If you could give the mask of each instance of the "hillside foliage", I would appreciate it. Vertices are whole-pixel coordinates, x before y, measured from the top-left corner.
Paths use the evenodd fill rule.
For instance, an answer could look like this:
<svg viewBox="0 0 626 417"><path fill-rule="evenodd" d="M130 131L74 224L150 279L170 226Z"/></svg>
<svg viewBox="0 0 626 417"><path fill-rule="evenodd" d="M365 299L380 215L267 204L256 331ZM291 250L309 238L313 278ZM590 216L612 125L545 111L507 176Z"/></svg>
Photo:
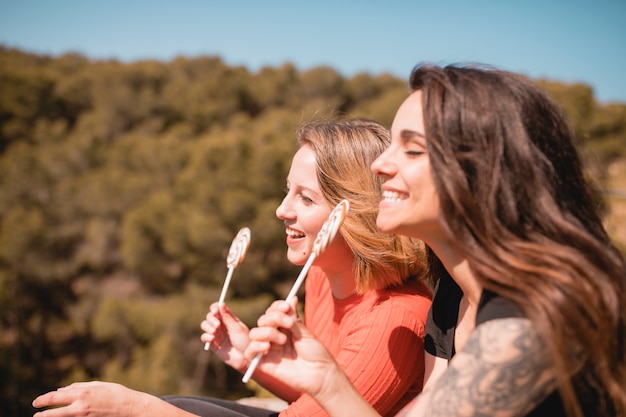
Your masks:
<svg viewBox="0 0 626 417"><path fill-rule="evenodd" d="M231 397L251 394L238 375L201 347L199 325L211 303L217 300L226 271L226 252L239 227L249 226L253 236L245 261L236 271L226 300L230 306L250 327L273 300L285 296L298 271L285 260L284 226L273 214L282 198L286 175L295 146L294 132L301 121L342 116L370 117L389 127L396 109L407 94L406 81L388 74L343 76L330 66L299 70L289 63L252 72L243 67L227 66L218 56L180 57L168 62L142 61L129 63L90 60L76 53L53 57L0 47L0 381L1 416L31 415L30 401L37 395L74 381L97 379L117 382L155 394L186 394ZM600 192L611 163L626 156L626 103L598 104L589 85L537 80L566 110L579 137L590 177Z"/></svg>

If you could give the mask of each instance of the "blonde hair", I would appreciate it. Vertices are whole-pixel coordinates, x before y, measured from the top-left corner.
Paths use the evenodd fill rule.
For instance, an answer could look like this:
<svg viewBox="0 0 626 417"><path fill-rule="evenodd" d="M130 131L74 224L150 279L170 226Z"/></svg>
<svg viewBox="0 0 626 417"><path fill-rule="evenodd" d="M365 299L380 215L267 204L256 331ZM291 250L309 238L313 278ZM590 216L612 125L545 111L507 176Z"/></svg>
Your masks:
<svg viewBox="0 0 626 417"><path fill-rule="evenodd" d="M355 259L356 291L360 294L370 290L376 290L399 285L410 277L422 280L428 279L424 245L420 240L382 233L376 226L377 208L382 196L380 179L371 172L370 165L386 148L390 142L390 135L388 130L376 122L368 119L352 119L344 121L317 121L304 124L297 130L297 141L299 146L309 145L314 152L317 166L317 177L321 190L329 205L333 207L343 199L347 199L350 204L350 210L340 230L342 236L354 255Z"/></svg>

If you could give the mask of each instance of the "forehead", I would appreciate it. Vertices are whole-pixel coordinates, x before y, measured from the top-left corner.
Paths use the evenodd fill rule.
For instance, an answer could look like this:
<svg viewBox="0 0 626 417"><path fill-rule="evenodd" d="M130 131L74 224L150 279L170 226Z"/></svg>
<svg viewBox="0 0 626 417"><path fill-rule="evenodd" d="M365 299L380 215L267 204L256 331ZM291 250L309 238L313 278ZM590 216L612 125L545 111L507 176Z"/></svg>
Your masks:
<svg viewBox="0 0 626 417"><path fill-rule="evenodd" d="M418 90L407 97L397 110L391 129L392 135L393 138L397 138L402 131L408 130L417 132L423 135L425 133L423 119L422 96L422 92Z"/></svg>
<svg viewBox="0 0 626 417"><path fill-rule="evenodd" d="M305 184L317 184L317 180L316 171L317 167L315 153L309 145L305 145L300 147L293 157L292 163L288 177L289 181L294 181L301 182Z"/></svg>

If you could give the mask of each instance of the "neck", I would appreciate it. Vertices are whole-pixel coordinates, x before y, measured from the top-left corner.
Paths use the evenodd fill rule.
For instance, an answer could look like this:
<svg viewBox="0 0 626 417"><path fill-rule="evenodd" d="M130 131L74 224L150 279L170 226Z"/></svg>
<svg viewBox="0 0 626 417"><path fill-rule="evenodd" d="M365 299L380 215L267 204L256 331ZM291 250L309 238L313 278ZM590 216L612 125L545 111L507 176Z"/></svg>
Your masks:
<svg viewBox="0 0 626 417"><path fill-rule="evenodd" d="M463 292L463 296L466 300L470 307L476 308L480 300L482 292L482 287L478 282L470 268L468 259L456 245L450 243L450 241L436 245L429 245L441 261L448 272Z"/></svg>
<svg viewBox="0 0 626 417"><path fill-rule="evenodd" d="M354 274L351 270L350 273L341 273L329 274L325 272L331 288L333 296L337 299L344 299L349 297L354 294L356 289L355 278Z"/></svg>
<svg viewBox="0 0 626 417"><path fill-rule="evenodd" d="M356 287L356 281L354 267L355 257L341 236L337 236L337 238L330 244L328 248L313 264L320 267L327 277L332 290L333 296L337 299L344 299L355 293Z"/></svg>

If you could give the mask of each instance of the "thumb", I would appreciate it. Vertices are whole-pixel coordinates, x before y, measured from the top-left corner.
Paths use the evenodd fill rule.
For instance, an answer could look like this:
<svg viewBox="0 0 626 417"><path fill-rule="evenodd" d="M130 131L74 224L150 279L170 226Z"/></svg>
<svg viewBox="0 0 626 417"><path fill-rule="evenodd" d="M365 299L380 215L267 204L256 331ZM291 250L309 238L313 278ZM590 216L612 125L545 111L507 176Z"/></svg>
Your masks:
<svg viewBox="0 0 626 417"><path fill-rule="evenodd" d="M291 312L290 312L292 315L297 316L297 312L298 298L299 297L295 296L291 298L293 299L289 302L291 308Z"/></svg>
<svg viewBox="0 0 626 417"><path fill-rule="evenodd" d="M234 326L245 326L245 324L230 310L226 304L222 304L219 309L220 310L221 320L223 324L227 327Z"/></svg>

